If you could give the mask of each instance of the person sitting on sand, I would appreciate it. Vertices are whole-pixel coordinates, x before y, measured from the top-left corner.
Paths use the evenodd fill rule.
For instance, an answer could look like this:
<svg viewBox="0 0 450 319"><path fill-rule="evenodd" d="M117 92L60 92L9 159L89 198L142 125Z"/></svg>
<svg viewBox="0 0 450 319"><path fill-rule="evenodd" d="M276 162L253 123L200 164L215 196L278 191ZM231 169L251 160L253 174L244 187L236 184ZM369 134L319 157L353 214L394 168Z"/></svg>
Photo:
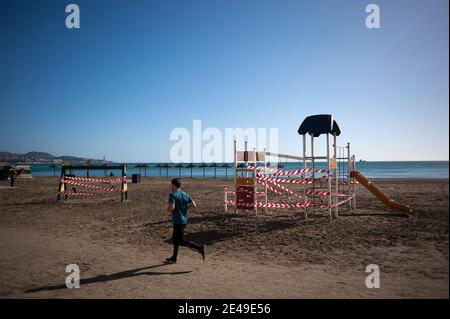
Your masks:
<svg viewBox="0 0 450 319"><path fill-rule="evenodd" d="M188 209L196 208L197 206L188 193L185 192L180 189L181 185L181 181L175 178L171 182L172 193L169 196L169 203L167 211L172 214L173 232L172 238L173 240L173 255L165 261L169 263L176 263L177 259L178 251L179 246L185 246L198 251L202 255L203 261L205 258L205 245L199 245L193 242L188 241L184 239L184 229L188 222Z"/></svg>

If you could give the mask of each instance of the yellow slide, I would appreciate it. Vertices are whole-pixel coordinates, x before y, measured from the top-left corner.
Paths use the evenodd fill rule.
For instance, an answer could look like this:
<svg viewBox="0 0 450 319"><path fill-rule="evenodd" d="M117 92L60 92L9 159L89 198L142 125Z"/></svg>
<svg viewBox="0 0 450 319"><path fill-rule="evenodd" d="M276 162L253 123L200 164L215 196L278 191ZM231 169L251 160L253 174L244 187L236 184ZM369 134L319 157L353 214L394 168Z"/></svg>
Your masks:
<svg viewBox="0 0 450 319"><path fill-rule="evenodd" d="M360 184L364 186L381 201L388 206L394 209L400 210L405 212L409 214L414 211L407 205L399 203L395 201L385 194L384 192L358 171L352 171L350 176L356 179Z"/></svg>

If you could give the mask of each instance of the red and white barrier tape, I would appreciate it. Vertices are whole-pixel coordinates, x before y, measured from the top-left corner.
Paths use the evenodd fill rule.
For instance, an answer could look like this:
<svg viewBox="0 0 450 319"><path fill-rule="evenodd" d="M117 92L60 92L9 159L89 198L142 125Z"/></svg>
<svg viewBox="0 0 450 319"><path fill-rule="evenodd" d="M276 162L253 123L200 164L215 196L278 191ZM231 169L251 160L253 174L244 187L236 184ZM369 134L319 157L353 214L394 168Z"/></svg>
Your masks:
<svg viewBox="0 0 450 319"><path fill-rule="evenodd" d="M308 190L304 193L307 195L314 196L328 196L331 194L332 197L343 197L350 196L346 194L332 193L331 193L327 191L320 191Z"/></svg>
<svg viewBox="0 0 450 319"><path fill-rule="evenodd" d="M292 179L274 178L270 177L261 175L262 174L258 173L258 178L259 176L260 180L267 181L272 181L278 183L283 183L298 184L302 185L306 184L309 185L314 183L314 181L307 179L299 180L301 179Z"/></svg>
<svg viewBox="0 0 450 319"><path fill-rule="evenodd" d="M65 181L66 184L80 186L90 188L97 190L113 192L122 192L122 190L121 189L113 188L103 187L96 185L89 184L68 180L70 181Z"/></svg>
<svg viewBox="0 0 450 319"><path fill-rule="evenodd" d="M262 181L258 181L259 183L268 189L279 195L283 195L283 193L282 193L272 186Z"/></svg>
<svg viewBox="0 0 450 319"><path fill-rule="evenodd" d="M62 179L63 183L65 181L71 180L82 181L92 182L107 183L120 183L124 181L127 181L127 177L126 176L113 178L94 178L82 177L78 177L64 176Z"/></svg>
<svg viewBox="0 0 450 319"><path fill-rule="evenodd" d="M268 189L272 191L278 195L281 196L282 199L287 200L297 200L297 198L291 197L288 196L278 190L274 187L265 183L266 182L260 181L260 184ZM261 192L264 194L265 196L265 192Z"/></svg>
<svg viewBox="0 0 450 319"><path fill-rule="evenodd" d="M273 181L268 181L277 187L290 194L301 199L303 199L303 198L300 194L296 193L290 189L284 186ZM257 180L257 181L261 183L261 182L258 177ZM272 190L274 189L272 188L268 188ZM266 185L268 186L267 183Z"/></svg>
<svg viewBox="0 0 450 319"><path fill-rule="evenodd" d="M334 203L330 205L326 204L317 205L309 201L305 201L303 205L303 203L295 203L291 204L283 203L266 203L262 202L250 203L240 203L239 206L242 207L242 206L250 208L254 207L273 208L301 208L303 209L309 207L314 207L318 209L324 209L333 208L342 204L350 200L352 198L349 198L345 200L338 203ZM223 202L226 204L232 206L236 206L236 205L235 201L229 200Z"/></svg>
<svg viewBox="0 0 450 319"><path fill-rule="evenodd" d="M301 199L303 199L303 196L280 184L276 182L272 179L268 179L270 180L264 180L264 182L267 181L272 184L286 192L287 192L292 195ZM263 181L259 179L263 177L262 176L258 171L256 180L260 183ZM266 185L267 187L267 184Z"/></svg>
<svg viewBox="0 0 450 319"><path fill-rule="evenodd" d="M257 167L249 165L245 167L247 168L245 169L252 170L256 170L260 171L262 170L268 172L274 173L274 174L283 176L284 175L301 175L305 173L311 172L318 173L329 173L329 171L328 170L307 168L289 171L282 170L271 168L265 167L267 168L261 167Z"/></svg>
<svg viewBox="0 0 450 319"><path fill-rule="evenodd" d="M94 192L90 193L91 192L76 192L70 191L60 192L61 195L70 196L93 196L98 195Z"/></svg>
<svg viewBox="0 0 450 319"><path fill-rule="evenodd" d="M239 206L242 207L242 206L250 208L254 207L271 208L301 208L303 209L308 207L311 206L311 202L301 203L286 204L284 203L271 203L257 202L255 203L240 203ZM233 206L237 206L236 205L235 201L229 200L224 202L225 204Z"/></svg>

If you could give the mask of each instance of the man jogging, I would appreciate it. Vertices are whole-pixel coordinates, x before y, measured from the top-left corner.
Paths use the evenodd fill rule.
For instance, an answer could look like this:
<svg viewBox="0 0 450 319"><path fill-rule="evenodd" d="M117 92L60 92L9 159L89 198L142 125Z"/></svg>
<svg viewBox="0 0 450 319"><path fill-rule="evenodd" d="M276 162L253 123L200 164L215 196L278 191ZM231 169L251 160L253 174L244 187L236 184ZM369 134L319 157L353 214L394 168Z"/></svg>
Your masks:
<svg viewBox="0 0 450 319"><path fill-rule="evenodd" d="M185 246L198 251L202 255L203 261L205 258L205 245L199 245L184 239L184 229L188 221L188 209L196 208L197 206L190 196L190 195L180 189L181 185L181 181L178 179L172 179L171 184L172 192L169 196L169 203L167 211L172 214L173 232L173 253L172 257L166 259L166 262L176 264L179 246Z"/></svg>

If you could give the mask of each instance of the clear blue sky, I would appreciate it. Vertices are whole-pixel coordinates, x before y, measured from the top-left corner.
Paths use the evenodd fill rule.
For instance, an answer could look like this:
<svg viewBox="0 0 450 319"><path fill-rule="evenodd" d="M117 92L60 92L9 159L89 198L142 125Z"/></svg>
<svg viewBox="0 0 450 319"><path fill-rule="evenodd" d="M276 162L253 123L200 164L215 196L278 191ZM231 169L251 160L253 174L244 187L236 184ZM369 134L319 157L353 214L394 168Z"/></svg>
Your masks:
<svg viewBox="0 0 450 319"><path fill-rule="evenodd" d="M7 0L0 3L0 105L2 116L0 128L0 150L13 152L44 151L59 155L65 154L125 161L167 161L173 141L168 140L171 130L176 127L192 128L192 119L201 119L204 127L245 127L279 127L280 151L298 154L299 137L295 131L305 116L318 113L334 114L342 130L341 143L349 141L356 156L369 160L449 160L449 106L449 7L448 0L414 1L360 1L241 0L127 1L123 0L25 1ZM71 2L79 5L81 10L81 30L68 30L65 26L65 6ZM371 31L365 27L365 6L375 2L381 7L381 29Z"/></svg>

